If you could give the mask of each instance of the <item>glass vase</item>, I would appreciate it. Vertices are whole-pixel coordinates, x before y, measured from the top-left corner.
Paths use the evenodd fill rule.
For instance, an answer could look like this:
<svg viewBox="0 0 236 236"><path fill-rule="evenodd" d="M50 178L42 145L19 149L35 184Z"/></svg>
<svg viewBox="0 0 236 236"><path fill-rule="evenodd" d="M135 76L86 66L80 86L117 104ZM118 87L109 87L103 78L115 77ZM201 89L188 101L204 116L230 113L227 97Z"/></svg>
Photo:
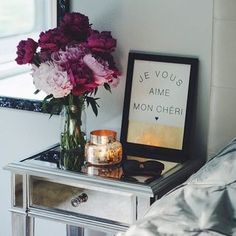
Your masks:
<svg viewBox="0 0 236 236"><path fill-rule="evenodd" d="M83 104L78 105L72 105L64 106L61 113L62 128L61 135L60 145L61 153L61 168L67 170L76 171L80 171L82 166L84 162L84 155L86 140L86 115Z"/></svg>

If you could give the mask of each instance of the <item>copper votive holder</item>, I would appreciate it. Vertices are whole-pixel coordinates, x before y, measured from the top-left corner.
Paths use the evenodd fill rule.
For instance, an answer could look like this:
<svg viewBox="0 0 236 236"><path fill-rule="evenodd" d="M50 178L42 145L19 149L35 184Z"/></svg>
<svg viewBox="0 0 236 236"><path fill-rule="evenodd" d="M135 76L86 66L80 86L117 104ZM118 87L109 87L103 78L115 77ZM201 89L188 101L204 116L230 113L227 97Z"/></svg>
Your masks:
<svg viewBox="0 0 236 236"><path fill-rule="evenodd" d="M90 133L90 141L87 142L85 148L85 160L88 164L92 165L101 166L112 165L120 163L122 159L122 146L120 142L116 140L117 133L115 131L111 130L95 130Z"/></svg>

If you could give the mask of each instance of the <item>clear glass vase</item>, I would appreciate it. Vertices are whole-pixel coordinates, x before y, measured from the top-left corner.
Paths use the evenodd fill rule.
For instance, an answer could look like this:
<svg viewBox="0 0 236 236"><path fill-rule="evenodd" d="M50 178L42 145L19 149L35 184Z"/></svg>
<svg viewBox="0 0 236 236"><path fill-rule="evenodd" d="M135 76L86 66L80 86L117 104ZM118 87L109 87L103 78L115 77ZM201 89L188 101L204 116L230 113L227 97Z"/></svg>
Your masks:
<svg viewBox="0 0 236 236"><path fill-rule="evenodd" d="M74 171L80 171L82 166L84 162L84 155L86 140L86 114L84 108L84 104L77 105L72 105L64 106L61 113L61 123L62 121L61 128L62 126L60 143L61 155L60 159L61 164L61 168L64 169Z"/></svg>

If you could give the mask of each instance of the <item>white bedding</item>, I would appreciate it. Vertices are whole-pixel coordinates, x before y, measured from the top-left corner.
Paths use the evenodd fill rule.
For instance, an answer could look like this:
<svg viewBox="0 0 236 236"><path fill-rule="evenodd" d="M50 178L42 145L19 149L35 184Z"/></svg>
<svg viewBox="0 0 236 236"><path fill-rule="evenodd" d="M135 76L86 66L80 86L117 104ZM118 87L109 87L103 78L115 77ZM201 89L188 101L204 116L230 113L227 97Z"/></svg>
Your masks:
<svg viewBox="0 0 236 236"><path fill-rule="evenodd" d="M139 220L136 224L131 226L126 233L120 233L116 236L156 236L161 235L165 236L176 235L186 235L193 236L198 235L202 236L207 235L232 235L236 236L236 139L235 139L216 155L212 160L207 163L197 172L193 175L183 184L170 192L154 203L150 208L143 219Z"/></svg>

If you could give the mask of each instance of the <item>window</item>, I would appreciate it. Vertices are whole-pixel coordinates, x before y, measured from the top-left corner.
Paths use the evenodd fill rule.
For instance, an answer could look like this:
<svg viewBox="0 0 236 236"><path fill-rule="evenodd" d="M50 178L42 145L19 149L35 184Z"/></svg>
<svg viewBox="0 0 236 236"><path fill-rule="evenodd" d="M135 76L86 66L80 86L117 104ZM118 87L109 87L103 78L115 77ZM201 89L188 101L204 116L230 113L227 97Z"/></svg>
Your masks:
<svg viewBox="0 0 236 236"><path fill-rule="evenodd" d="M33 1L29 1L25 2L24 7L24 11L20 11L20 10L22 6L23 0L16 0L18 1L4 2L2 3L2 7L0 10L0 17L1 15L0 21L1 27L0 32L0 36L1 38L6 37L10 37L19 34L31 32L34 28L35 22L34 14L35 6L35 2ZM15 23L17 22L18 24Z"/></svg>
<svg viewBox="0 0 236 236"><path fill-rule="evenodd" d="M38 36L40 32L56 26L56 0L52 1L46 0L32 0L28 1L22 0L16 0L12 1L5 1L1 3L0 14L0 55L0 79L4 79L29 71L29 66L18 66L15 61L16 55L16 46L18 45L19 41L23 39L32 38L36 41L38 40Z"/></svg>

